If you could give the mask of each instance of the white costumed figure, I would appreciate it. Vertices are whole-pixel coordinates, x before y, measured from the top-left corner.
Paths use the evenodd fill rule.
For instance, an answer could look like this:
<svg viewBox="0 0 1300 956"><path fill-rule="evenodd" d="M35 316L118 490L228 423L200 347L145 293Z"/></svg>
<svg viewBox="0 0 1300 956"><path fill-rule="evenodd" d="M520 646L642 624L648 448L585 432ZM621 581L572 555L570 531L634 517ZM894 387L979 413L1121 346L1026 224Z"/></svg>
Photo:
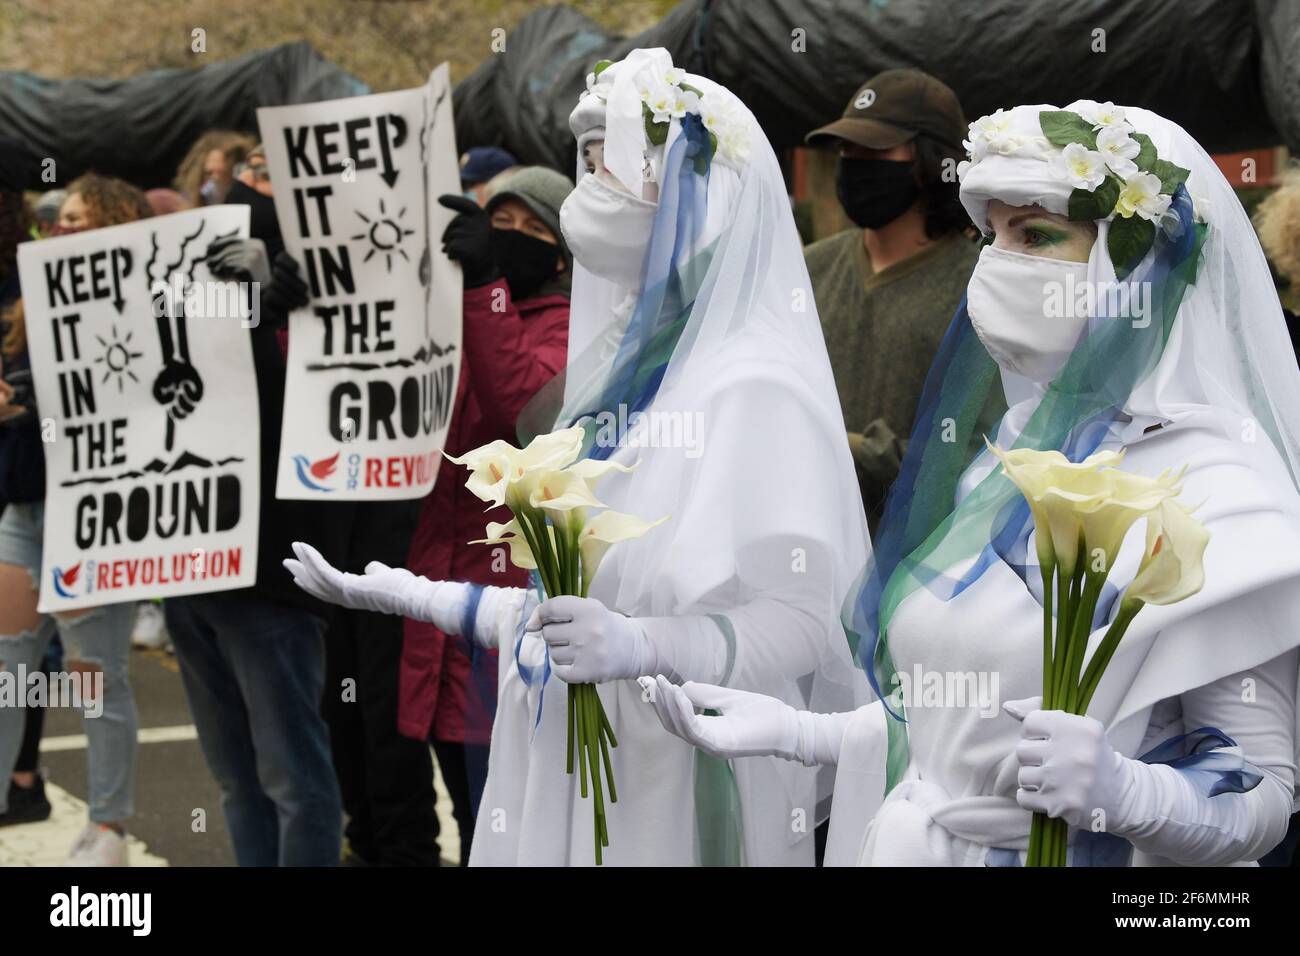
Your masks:
<svg viewBox="0 0 1300 956"><path fill-rule="evenodd" d="M411 616L500 649L499 692L485 786L473 841L471 865L590 865L595 857L592 806L566 768L566 683L594 683L619 743L610 753L618 800L607 803L606 865L812 865L814 826L828 814L831 774L773 757L727 764L665 734L638 676L655 675L755 691L797 708L851 709L869 698L868 682L852 662L838 614L870 552L866 526L817 313L779 165L752 114L731 92L674 67L666 50L652 48L597 67L569 121L578 141L577 187L561 208L561 229L576 259L562 409L540 430L585 427L584 455L611 463L594 489L603 505L660 523L642 537L615 544L599 565L586 598L560 597L538 603L535 592L420 579L403 570L372 565L362 576L341 574L302 544L286 565L303 588L331 602Z"/></svg>
<svg viewBox="0 0 1300 956"><path fill-rule="evenodd" d="M894 486L850 627L882 698L849 713L816 715L739 690L659 682L656 705L668 730L715 755L777 754L808 764L837 764L827 863L838 865L1017 865L1025 863L1033 811L1067 822L1070 865L1229 865L1253 862L1280 842L1296 803L1298 645L1300 641L1300 379L1268 267L1245 212L1211 159L1182 128L1149 111L1081 100L1065 108L1024 105L983 118L971 125L970 160L960 168L962 202L988 240L932 370L900 477ZM1084 716L1043 708L1043 587L1029 507L974 429L987 400L1005 408L993 442L1001 448L1061 452L1073 463L1095 454L1148 479L1185 469L1180 500L1194 507L1205 574L1141 608L1105 670ZM1144 557L1175 538L1145 540L1141 522L1130 527L1111 565L1085 652L1095 653ZM1183 570L1199 574L1199 554L1189 553Z"/></svg>

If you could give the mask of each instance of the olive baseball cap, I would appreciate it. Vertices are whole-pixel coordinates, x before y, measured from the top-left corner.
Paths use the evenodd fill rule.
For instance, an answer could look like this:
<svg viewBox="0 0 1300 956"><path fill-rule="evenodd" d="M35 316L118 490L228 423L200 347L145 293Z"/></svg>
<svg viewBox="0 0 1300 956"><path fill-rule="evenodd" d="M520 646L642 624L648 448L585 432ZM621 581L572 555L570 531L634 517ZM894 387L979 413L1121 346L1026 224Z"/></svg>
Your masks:
<svg viewBox="0 0 1300 956"><path fill-rule="evenodd" d="M852 97L841 118L808 134L804 141L810 146L827 147L840 140L873 149L887 149L909 141L919 134L924 134L959 151L968 128L959 102L951 88L933 76L916 69L902 68L884 71L871 78Z"/></svg>

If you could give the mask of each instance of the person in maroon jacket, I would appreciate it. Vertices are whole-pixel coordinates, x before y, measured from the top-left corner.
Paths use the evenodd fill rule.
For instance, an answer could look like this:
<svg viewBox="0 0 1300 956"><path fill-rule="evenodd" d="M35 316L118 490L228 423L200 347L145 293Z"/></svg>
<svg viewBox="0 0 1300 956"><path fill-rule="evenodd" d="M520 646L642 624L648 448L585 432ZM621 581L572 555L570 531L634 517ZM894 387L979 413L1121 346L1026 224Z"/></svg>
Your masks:
<svg viewBox="0 0 1300 956"><path fill-rule="evenodd" d="M444 196L439 202L459 213L443 234L445 252L462 266L464 276L463 357L458 392L445 447L446 454L458 455L498 438L516 442L516 420L526 403L566 366L571 258L559 228L559 208L573 186L567 176L543 167L526 167L502 180L482 210L466 197ZM398 729L405 736L431 741L453 804L461 839L461 862L468 860L477 802L485 775L496 689L496 652L471 651L462 638L446 636L431 624L406 619L401 668ZM505 507L484 513L481 501L464 488L465 472L444 459L434 490L424 499L406 567L432 580L458 580L498 586L527 586L527 574L509 564L503 549L467 543L483 537L487 521L509 521ZM470 653L484 656L471 663Z"/></svg>

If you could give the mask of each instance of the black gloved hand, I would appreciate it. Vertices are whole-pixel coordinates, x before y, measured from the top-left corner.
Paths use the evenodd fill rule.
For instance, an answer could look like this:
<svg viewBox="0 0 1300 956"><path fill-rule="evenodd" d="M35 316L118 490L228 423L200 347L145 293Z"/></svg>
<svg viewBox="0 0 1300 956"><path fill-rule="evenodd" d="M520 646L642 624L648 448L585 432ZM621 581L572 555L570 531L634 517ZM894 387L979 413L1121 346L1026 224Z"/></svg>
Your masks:
<svg viewBox="0 0 1300 956"><path fill-rule="evenodd" d="M439 204L458 213L445 229L442 238L444 252L462 267L465 288L474 288L488 284L503 275L497 259L492 238L493 231L488 214L472 200L456 194L444 194L438 198Z"/></svg>
<svg viewBox="0 0 1300 956"><path fill-rule="evenodd" d="M261 301L261 318L274 328L284 327L291 312L307 305L310 300L308 286L301 276L298 262L286 251L281 251L276 256L271 267L271 279L268 287L263 290Z"/></svg>

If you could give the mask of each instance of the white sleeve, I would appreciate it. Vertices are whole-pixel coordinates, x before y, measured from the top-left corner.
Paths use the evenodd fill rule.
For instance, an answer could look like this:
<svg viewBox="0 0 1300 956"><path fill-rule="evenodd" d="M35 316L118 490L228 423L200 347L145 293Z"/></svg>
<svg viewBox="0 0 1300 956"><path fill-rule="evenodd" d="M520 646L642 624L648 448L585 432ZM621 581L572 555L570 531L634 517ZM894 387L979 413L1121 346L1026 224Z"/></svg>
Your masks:
<svg viewBox="0 0 1300 956"><path fill-rule="evenodd" d="M830 633L843 635L838 626L838 608L832 597L834 590L824 571L830 564L807 538L772 536L750 546L738 559L738 570L749 600L719 613L661 618L637 618L657 658L648 673L661 673L682 682L689 680L757 691L769 690L775 677L793 681L817 669ZM788 556L797 549L805 553L813 571L790 572Z"/></svg>
<svg viewBox="0 0 1300 956"><path fill-rule="evenodd" d="M855 711L827 714L822 714L798 710L799 740L795 757L807 766L837 765L846 729L855 716ZM878 701L864 706L880 706Z"/></svg>
<svg viewBox="0 0 1300 956"><path fill-rule="evenodd" d="M512 639L519 625L527 594L524 589L474 585L463 582L431 581L420 577L408 584L404 594L404 616L431 623L447 634L464 636L487 648L500 647L503 634ZM472 636L463 634L466 625L465 616L477 594Z"/></svg>
<svg viewBox="0 0 1300 956"><path fill-rule="evenodd" d="M1205 727L1217 728L1237 742L1245 759L1264 775L1257 786L1246 792L1205 796L1185 773L1167 765L1127 760L1130 778L1121 802L1120 823L1110 831L1127 839L1139 851L1185 865L1219 865L1256 860L1277 845L1284 837L1291 812L1297 770L1295 762L1296 680L1300 651L1294 649L1256 668L1229 676L1181 695L1184 729L1188 732Z"/></svg>

